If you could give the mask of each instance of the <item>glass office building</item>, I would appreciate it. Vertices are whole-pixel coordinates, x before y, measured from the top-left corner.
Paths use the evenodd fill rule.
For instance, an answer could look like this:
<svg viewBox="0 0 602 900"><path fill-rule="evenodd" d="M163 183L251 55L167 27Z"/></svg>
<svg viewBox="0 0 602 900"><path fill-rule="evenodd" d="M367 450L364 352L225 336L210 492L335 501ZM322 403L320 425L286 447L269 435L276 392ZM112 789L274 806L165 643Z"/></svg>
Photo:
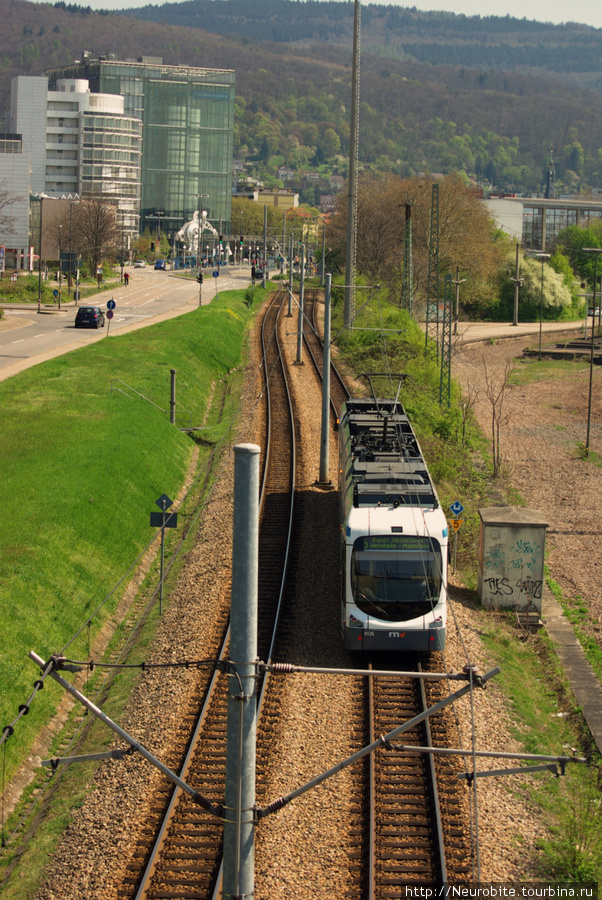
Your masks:
<svg viewBox="0 0 602 900"><path fill-rule="evenodd" d="M84 52L81 62L47 71L50 88L61 78L86 78L92 92L120 94L125 98L125 115L142 120L142 144L140 229L165 230L171 238L199 208L207 211L209 222L226 234L230 233L235 71L164 65L161 59L144 57L136 61L119 61L110 57L95 59Z"/></svg>

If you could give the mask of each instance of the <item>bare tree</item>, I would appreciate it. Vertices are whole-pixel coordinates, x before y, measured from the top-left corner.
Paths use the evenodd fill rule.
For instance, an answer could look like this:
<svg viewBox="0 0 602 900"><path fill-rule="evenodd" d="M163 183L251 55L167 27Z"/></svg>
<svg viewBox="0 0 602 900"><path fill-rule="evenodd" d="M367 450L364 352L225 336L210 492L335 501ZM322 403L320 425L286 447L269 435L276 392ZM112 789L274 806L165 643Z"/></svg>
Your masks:
<svg viewBox="0 0 602 900"><path fill-rule="evenodd" d="M15 216L11 215L10 210L11 206L22 200L22 197L13 194L6 179L0 180L0 235L7 237L15 233Z"/></svg>
<svg viewBox="0 0 602 900"><path fill-rule="evenodd" d="M491 411L493 474L496 478L502 469L502 459L500 439L502 427L507 424L510 418L510 413L504 413L504 404L511 374L514 368L512 360L507 361L502 372L496 375L489 372L485 358L482 359L485 379L485 394L491 405Z"/></svg>
<svg viewBox="0 0 602 900"><path fill-rule="evenodd" d="M73 218L77 221L78 237L81 242L82 252L87 254L94 269L101 264L103 256L114 252L119 237L118 232L114 199L101 195L94 195L81 201Z"/></svg>

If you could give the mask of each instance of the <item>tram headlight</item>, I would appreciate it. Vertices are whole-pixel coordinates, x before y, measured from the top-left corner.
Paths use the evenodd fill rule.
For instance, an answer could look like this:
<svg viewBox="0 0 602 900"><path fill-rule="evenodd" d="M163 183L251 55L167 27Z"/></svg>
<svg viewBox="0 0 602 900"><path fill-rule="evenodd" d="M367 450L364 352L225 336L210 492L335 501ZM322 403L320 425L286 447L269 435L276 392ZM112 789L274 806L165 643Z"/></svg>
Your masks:
<svg viewBox="0 0 602 900"><path fill-rule="evenodd" d="M348 627L355 628L363 628L363 623L351 614L349 616Z"/></svg>

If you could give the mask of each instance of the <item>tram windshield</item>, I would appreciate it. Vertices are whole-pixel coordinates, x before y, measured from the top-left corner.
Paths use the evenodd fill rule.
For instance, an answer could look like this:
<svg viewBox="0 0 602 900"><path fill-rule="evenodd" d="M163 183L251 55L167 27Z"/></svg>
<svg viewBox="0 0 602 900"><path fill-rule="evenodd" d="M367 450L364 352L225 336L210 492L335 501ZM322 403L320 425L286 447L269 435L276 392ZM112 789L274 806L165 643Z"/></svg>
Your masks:
<svg viewBox="0 0 602 900"><path fill-rule="evenodd" d="M354 601L359 610L373 617L387 621L406 621L428 614L436 605L440 597L442 564L440 547L436 541L426 538L413 538L414 541L424 542L424 549L393 549L387 550L365 549L366 543L375 539L361 538L354 545L351 562L351 582Z"/></svg>

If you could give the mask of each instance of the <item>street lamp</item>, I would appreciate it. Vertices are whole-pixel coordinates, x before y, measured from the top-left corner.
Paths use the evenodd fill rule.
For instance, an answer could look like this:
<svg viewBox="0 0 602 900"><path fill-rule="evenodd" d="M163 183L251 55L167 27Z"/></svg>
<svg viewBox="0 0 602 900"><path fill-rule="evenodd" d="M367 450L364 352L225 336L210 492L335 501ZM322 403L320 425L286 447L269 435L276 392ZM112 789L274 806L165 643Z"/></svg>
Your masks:
<svg viewBox="0 0 602 900"><path fill-rule="evenodd" d="M206 194L197 194L198 208L198 220L199 228L197 240L197 266L200 271L201 265L201 240L202 220L203 222L202 213L202 200L209 199L210 195Z"/></svg>
<svg viewBox="0 0 602 900"><path fill-rule="evenodd" d="M538 358L541 362L542 340L542 325L543 303L544 281L544 263L550 259L550 255L551 254L539 251L534 251L528 254L531 258L538 259L542 261L541 280L540 309L539 324L539 347Z"/></svg>
<svg viewBox="0 0 602 900"><path fill-rule="evenodd" d="M72 210L74 204L78 205L80 201L78 199L69 201L70 206L69 221L69 234L68 253L69 257L68 280L68 295L71 296L72 278ZM76 297L76 306L77 304L77 295Z"/></svg>
<svg viewBox="0 0 602 900"><path fill-rule="evenodd" d="M595 343L595 332L594 325L596 306L596 299L597 277L598 257L602 252L602 248L582 248L582 252L586 254L594 254L594 272L593 303L591 331L590 358L589 393L588 400L588 407L585 456L589 456L590 433L592 404L593 378L594 355ZM587 310L587 301L586 303L586 312Z"/></svg>
<svg viewBox="0 0 602 900"><path fill-rule="evenodd" d="M59 224L59 261L58 284L58 309L61 310L61 302L62 280L62 224Z"/></svg>

